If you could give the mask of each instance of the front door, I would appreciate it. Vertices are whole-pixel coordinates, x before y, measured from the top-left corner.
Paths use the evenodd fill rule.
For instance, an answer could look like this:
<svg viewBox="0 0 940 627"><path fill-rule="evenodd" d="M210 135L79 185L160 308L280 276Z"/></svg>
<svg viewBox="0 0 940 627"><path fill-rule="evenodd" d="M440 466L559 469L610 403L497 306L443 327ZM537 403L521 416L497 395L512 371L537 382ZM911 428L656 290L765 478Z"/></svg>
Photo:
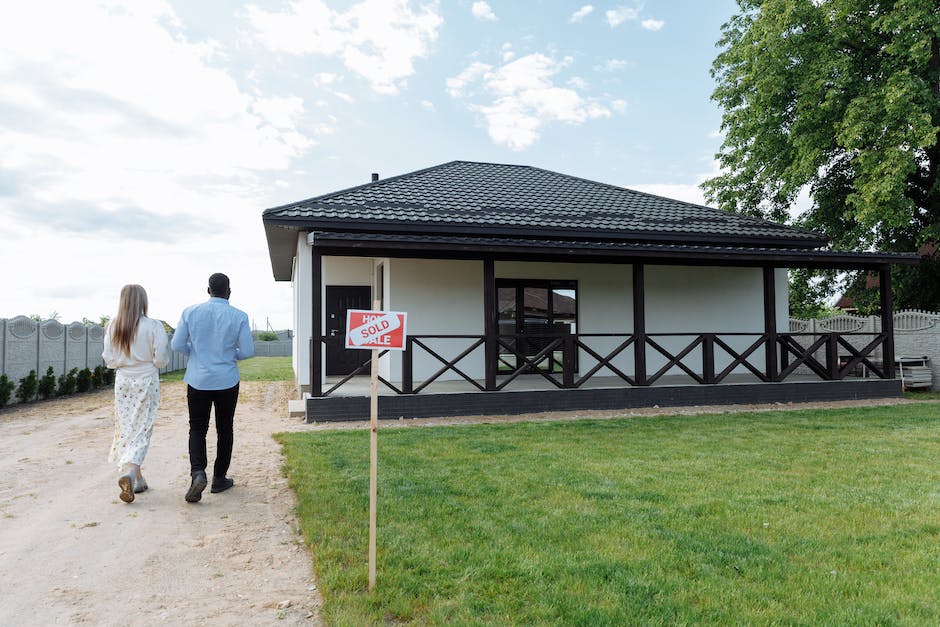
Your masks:
<svg viewBox="0 0 940 627"><path fill-rule="evenodd" d="M326 375L348 375L372 356L369 350L354 350L344 348L346 329L347 309L371 310L371 288L367 286L326 286Z"/></svg>

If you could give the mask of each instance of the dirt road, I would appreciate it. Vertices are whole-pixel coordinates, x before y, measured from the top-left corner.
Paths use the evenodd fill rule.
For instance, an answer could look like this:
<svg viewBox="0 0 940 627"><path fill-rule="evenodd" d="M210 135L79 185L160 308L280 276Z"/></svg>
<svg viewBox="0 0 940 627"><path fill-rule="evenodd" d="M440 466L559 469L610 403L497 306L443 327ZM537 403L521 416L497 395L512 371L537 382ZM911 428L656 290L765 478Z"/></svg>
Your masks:
<svg viewBox="0 0 940 627"><path fill-rule="evenodd" d="M154 625L206 625L319 624L320 601L308 554L299 535L293 509L296 501L281 473L279 447L269 434L298 427L286 412L290 383L243 382L235 423L235 446L230 474L237 486L222 494L205 493L199 504L188 504L182 499L188 485L187 424L184 383L163 383L159 416L143 471L151 489L129 505L118 500L117 471L106 459L113 431L111 390L0 411L0 625ZM215 448L210 445L210 467Z"/></svg>

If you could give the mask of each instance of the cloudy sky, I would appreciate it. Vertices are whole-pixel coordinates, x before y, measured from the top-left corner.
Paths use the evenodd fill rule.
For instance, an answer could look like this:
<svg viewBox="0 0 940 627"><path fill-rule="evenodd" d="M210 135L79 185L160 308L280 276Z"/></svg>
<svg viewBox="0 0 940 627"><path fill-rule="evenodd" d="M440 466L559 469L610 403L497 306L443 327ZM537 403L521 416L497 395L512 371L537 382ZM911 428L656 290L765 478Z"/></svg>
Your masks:
<svg viewBox="0 0 940 627"><path fill-rule="evenodd" d="M151 315L175 325L183 306L204 300L207 275L220 270L232 277L232 303L247 312L258 329L290 327L290 285L273 281L261 220L263 209L368 182L371 172L387 177L458 159L530 165L695 202L704 202L697 185L714 170L721 113L709 99L714 85L709 72L721 26L735 11L733 0L628 0L586 3L557 0L277 0L240 3L229 0L28 1L2 3L0 19L0 317L57 312L62 323L113 313L121 285L140 282L150 293Z"/></svg>

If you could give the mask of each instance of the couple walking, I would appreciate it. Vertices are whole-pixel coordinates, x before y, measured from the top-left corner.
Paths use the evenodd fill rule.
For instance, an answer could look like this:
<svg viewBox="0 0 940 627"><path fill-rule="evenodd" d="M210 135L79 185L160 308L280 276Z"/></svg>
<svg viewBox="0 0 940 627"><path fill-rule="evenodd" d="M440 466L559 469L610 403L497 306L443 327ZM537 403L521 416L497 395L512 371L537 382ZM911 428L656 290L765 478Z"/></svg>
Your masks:
<svg viewBox="0 0 940 627"><path fill-rule="evenodd" d="M185 377L189 415L189 451L191 470L191 484L185 495L186 502L199 502L208 484L206 440L211 409L214 405L217 437L217 450L211 487L213 493L225 491L234 485L234 481L226 476L230 464L233 442L233 419L238 397L240 379L236 361L252 357L254 350L247 314L229 305L231 291L228 276L217 272L209 277L209 300L184 310L172 341L172 349L189 356ZM118 464L121 475L118 481L121 501L134 502L135 494L146 491L148 487L140 469L148 450L160 399L159 369L168 363L167 337L161 322L147 318L148 302L145 290L140 285L126 285L121 290L117 315L109 324L105 335L103 357L107 367L115 369L115 433L108 461Z"/></svg>

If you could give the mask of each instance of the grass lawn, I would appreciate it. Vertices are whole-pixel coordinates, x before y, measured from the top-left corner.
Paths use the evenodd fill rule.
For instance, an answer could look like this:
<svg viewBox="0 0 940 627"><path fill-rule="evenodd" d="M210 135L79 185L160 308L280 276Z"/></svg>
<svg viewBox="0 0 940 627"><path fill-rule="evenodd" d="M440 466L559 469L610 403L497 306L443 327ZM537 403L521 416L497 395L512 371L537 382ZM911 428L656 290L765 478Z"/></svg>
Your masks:
<svg viewBox="0 0 940 627"><path fill-rule="evenodd" d="M294 376L291 356L284 357L255 357L245 360L239 361L238 364L241 380L246 381L274 381L293 380ZM160 375L160 381L182 381L186 369Z"/></svg>
<svg viewBox="0 0 940 627"><path fill-rule="evenodd" d="M940 400L940 391L928 391L919 390L915 391L904 391L903 394L904 398L910 400Z"/></svg>
<svg viewBox="0 0 940 627"><path fill-rule="evenodd" d="M367 594L368 430L280 434L291 484L298 495L302 530L311 547L325 603L326 624L358 625L394 622L477 624L940 624L940 403L919 403L906 406L564 422L380 430L379 438L378 576L376 594Z"/></svg>

